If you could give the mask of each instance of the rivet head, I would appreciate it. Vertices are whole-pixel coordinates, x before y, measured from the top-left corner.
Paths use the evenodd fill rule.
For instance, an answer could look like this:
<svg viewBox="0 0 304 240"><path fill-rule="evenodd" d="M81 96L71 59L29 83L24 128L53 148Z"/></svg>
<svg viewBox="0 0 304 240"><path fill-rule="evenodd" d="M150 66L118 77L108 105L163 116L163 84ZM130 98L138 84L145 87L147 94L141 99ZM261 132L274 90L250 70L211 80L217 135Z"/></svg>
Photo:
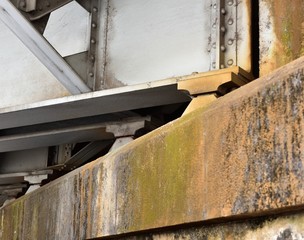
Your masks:
<svg viewBox="0 0 304 240"><path fill-rule="evenodd" d="M233 39L229 39L228 41L228 45L232 45L234 41Z"/></svg>
<svg viewBox="0 0 304 240"><path fill-rule="evenodd" d="M222 33L225 33L226 31L226 29L223 25L220 30L221 30Z"/></svg>
<svg viewBox="0 0 304 240"><path fill-rule="evenodd" d="M90 72L89 75L90 77L94 77L94 73L92 72Z"/></svg>
<svg viewBox="0 0 304 240"><path fill-rule="evenodd" d="M212 64L212 68L215 69L216 67L216 62L213 62Z"/></svg>
<svg viewBox="0 0 304 240"><path fill-rule="evenodd" d="M96 23L92 23L91 27L92 25L92 28L96 28L97 26L97 24Z"/></svg>
<svg viewBox="0 0 304 240"><path fill-rule="evenodd" d="M214 28L216 28L216 23L213 23L212 26Z"/></svg>
<svg viewBox="0 0 304 240"><path fill-rule="evenodd" d="M215 3L213 6L214 9L217 9L217 5Z"/></svg>
<svg viewBox="0 0 304 240"><path fill-rule="evenodd" d="M226 49L226 48L223 44L220 48L223 53Z"/></svg>
<svg viewBox="0 0 304 240"><path fill-rule="evenodd" d="M226 14L226 10L223 8L222 7L221 12L224 16Z"/></svg>
<svg viewBox="0 0 304 240"><path fill-rule="evenodd" d="M212 46L213 49L216 49L216 43L213 43Z"/></svg>
<svg viewBox="0 0 304 240"><path fill-rule="evenodd" d="M227 62L227 65L231 66L231 64L232 66L234 62L233 59L229 59Z"/></svg>
<svg viewBox="0 0 304 240"><path fill-rule="evenodd" d="M95 59L94 55L92 55L91 54L90 59L93 63L95 60Z"/></svg>
<svg viewBox="0 0 304 240"><path fill-rule="evenodd" d="M231 0L229 2L228 0L228 5L231 6L232 6L234 2L235 1Z"/></svg>
<svg viewBox="0 0 304 240"><path fill-rule="evenodd" d="M91 41L92 44L95 44L96 42L96 40L92 38Z"/></svg>
<svg viewBox="0 0 304 240"><path fill-rule="evenodd" d="M26 2L25 1L21 1L19 4L19 5L21 8L25 8L26 6Z"/></svg>
<svg viewBox="0 0 304 240"><path fill-rule="evenodd" d="M228 19L228 24L231 25L234 23L233 19L231 18Z"/></svg>
<svg viewBox="0 0 304 240"><path fill-rule="evenodd" d="M221 69L225 68L225 65L223 64L222 63L220 67Z"/></svg>
<svg viewBox="0 0 304 240"><path fill-rule="evenodd" d="M99 10L95 7L93 7L93 12L97 12Z"/></svg>

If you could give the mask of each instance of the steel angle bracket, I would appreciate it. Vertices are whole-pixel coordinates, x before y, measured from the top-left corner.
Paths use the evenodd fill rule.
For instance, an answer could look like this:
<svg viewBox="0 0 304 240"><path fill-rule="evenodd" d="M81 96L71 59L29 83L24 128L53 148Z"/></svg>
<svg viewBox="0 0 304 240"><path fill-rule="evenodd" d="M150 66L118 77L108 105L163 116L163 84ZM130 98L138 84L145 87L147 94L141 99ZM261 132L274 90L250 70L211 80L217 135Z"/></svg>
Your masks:
<svg viewBox="0 0 304 240"><path fill-rule="evenodd" d="M7 26L23 43L48 69L63 85L71 94L79 94L92 91L91 90L67 63L51 45L47 41L31 24L18 10L9 0L2 0L0 3L0 20L6 24Z"/></svg>
<svg viewBox="0 0 304 240"><path fill-rule="evenodd" d="M208 49L210 53L210 60L211 62L210 69L214 70L221 69L241 64L249 72L252 65L243 61L251 62L250 57L245 51L245 55L242 51L246 50L248 53L250 46L250 23L248 19L250 19L250 0L245 0L241 1L237 0L209 0L211 17L210 18L210 41Z"/></svg>
<svg viewBox="0 0 304 240"><path fill-rule="evenodd" d="M200 73L185 77L178 82L178 90L183 90L188 92L190 96L195 96L214 93L218 96L221 96L239 87L244 85L253 80L252 75L248 73L238 66L227 68L219 70L211 71L204 73Z"/></svg>

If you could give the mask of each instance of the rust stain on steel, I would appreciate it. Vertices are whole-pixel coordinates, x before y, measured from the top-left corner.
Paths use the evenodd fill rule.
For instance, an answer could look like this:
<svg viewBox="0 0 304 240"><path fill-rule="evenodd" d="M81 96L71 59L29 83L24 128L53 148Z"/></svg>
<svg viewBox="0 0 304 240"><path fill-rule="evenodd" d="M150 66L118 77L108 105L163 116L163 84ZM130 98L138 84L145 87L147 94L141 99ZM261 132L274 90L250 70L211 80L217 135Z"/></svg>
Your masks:
<svg viewBox="0 0 304 240"><path fill-rule="evenodd" d="M261 46L260 50L261 60L260 69L261 75L265 75L273 70L286 64L299 57L304 55L304 2L301 0L295 0L291 2L287 0L276 1L270 0L262 0L260 4L260 11L261 15L260 24L261 37L260 42Z"/></svg>
<svg viewBox="0 0 304 240"><path fill-rule="evenodd" d="M0 209L1 239L79 239L99 237L173 225L208 220L231 216L253 216L275 211L285 211L286 207L297 208L304 206L304 190L303 186L304 166L304 57L269 75L238 89L206 106L188 114L106 156L70 173Z"/></svg>
<svg viewBox="0 0 304 240"><path fill-rule="evenodd" d="M202 223L196 224L199 225L194 227L182 226L173 230L158 230L157 232L147 233L135 233L130 236L124 236L120 237L118 236L114 239L135 240L176 240L211 239L216 240L250 240L254 239L263 240L276 239L274 240L303 239L304 237L304 216L303 211L296 214L285 216L279 216L275 218L263 218L240 221L229 222L210 224L207 225Z"/></svg>

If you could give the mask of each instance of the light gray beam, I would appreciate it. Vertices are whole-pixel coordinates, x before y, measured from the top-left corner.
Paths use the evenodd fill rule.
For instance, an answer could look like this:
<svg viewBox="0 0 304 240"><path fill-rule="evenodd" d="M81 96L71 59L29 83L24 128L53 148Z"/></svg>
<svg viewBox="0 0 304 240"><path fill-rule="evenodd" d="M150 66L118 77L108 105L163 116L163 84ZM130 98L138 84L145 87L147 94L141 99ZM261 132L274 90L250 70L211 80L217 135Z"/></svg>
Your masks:
<svg viewBox="0 0 304 240"><path fill-rule="evenodd" d="M18 106L0 109L0 129L4 129L28 126L30 125L47 123L73 119L127 111L135 109L152 107L157 106L176 103L187 102L192 99L183 92L177 90L177 83L173 81L161 81L133 86L129 86L93 92L75 96L71 96Z"/></svg>
<svg viewBox="0 0 304 240"><path fill-rule="evenodd" d="M6 24L7 26L23 43L48 69L63 85L71 94L78 94L92 91L90 89L73 70L57 52L46 40L15 7L9 0L0 0L0 20Z"/></svg>

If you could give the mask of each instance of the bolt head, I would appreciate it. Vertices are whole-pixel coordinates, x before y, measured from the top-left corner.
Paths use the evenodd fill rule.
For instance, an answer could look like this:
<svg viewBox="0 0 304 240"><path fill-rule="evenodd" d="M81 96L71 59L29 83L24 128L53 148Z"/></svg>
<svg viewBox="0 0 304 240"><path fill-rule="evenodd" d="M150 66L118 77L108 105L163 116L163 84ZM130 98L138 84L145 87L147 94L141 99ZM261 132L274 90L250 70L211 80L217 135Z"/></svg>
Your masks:
<svg viewBox="0 0 304 240"><path fill-rule="evenodd" d="M232 6L234 2L235 1L231 0L229 2L228 0L228 5L231 6Z"/></svg>
<svg viewBox="0 0 304 240"><path fill-rule="evenodd" d="M21 8L25 8L26 6L26 2L25 1L21 1L19 4L19 5Z"/></svg>
<svg viewBox="0 0 304 240"><path fill-rule="evenodd" d="M231 66L231 64L232 66L234 62L233 59L229 59L227 62L227 65Z"/></svg>
<svg viewBox="0 0 304 240"><path fill-rule="evenodd" d="M228 45L232 45L234 41L233 39L229 39L228 41Z"/></svg>

